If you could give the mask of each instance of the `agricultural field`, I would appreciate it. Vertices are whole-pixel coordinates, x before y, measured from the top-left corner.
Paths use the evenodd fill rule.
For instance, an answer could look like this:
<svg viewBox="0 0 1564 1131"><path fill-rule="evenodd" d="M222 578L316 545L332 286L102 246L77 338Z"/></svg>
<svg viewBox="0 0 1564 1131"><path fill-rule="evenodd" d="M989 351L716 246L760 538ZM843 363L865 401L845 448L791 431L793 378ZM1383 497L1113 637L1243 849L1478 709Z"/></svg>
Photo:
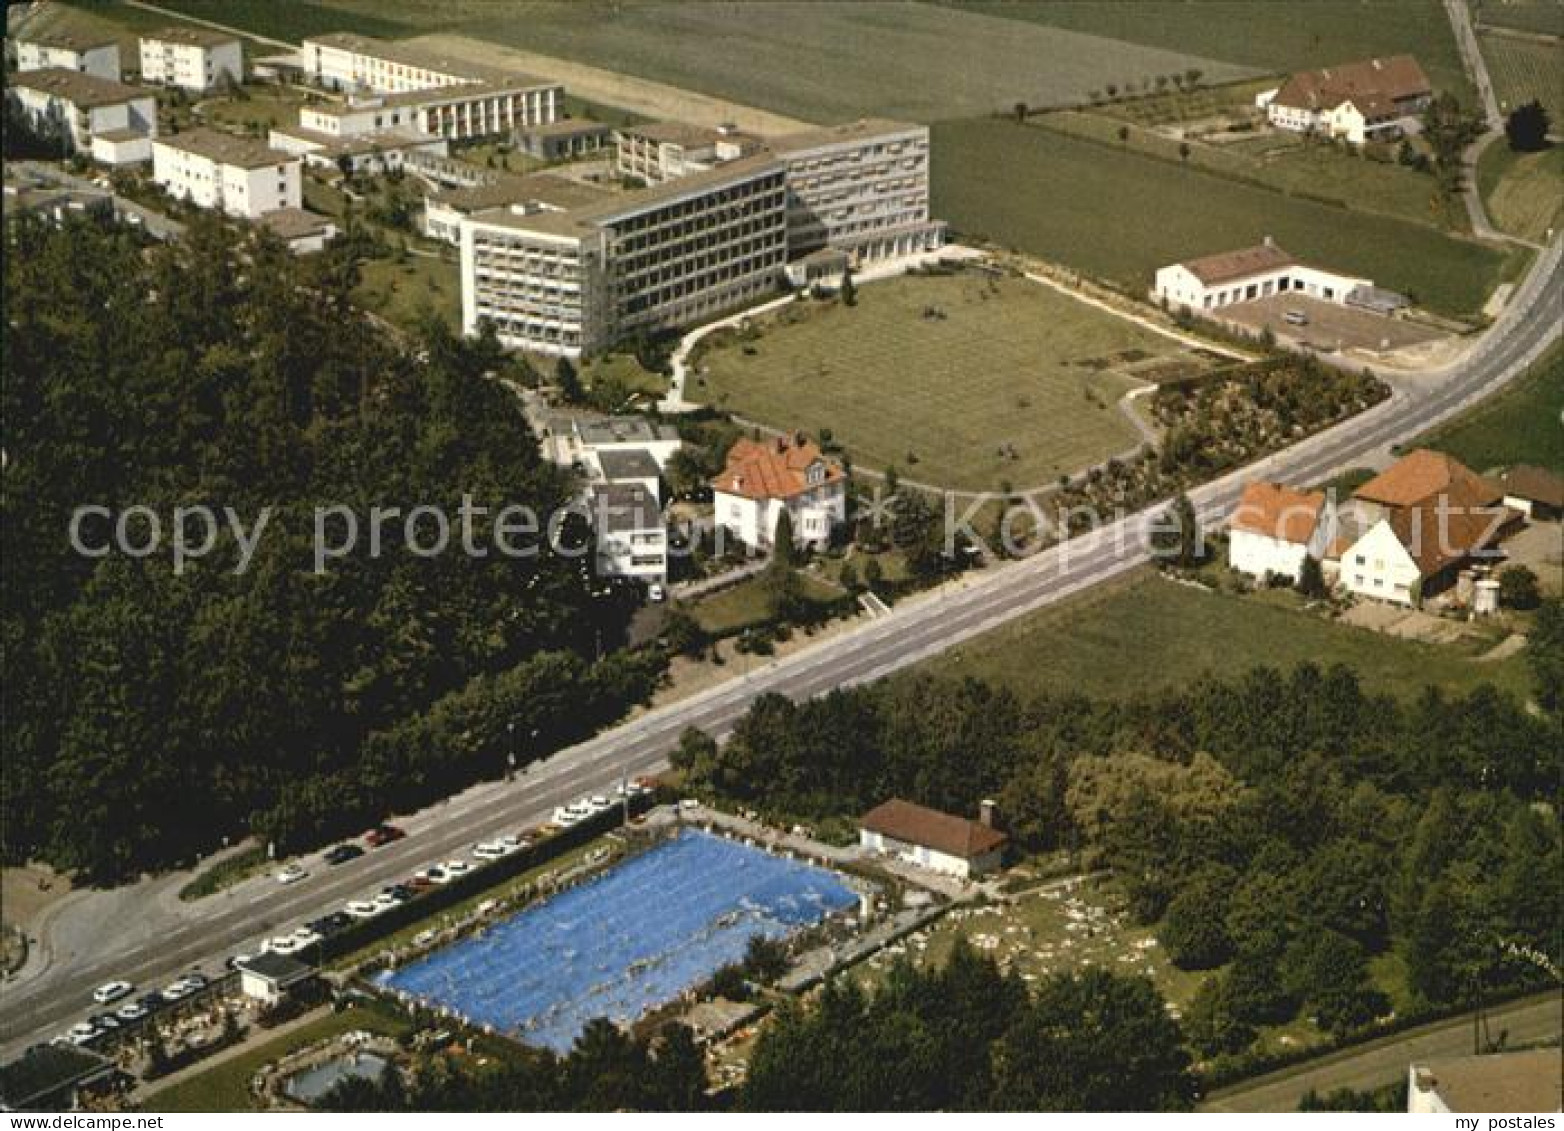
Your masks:
<svg viewBox="0 0 1564 1131"><path fill-rule="evenodd" d="M1237 182L1202 170L1122 150L1118 145L1073 138L1043 127L990 119L936 125L932 185L932 213L948 220L960 236L986 239L1074 267L1143 293L1158 266L1258 242L1267 234L1299 258L1374 278L1378 284L1406 293L1431 310L1456 316L1480 311L1511 254L1436 231L1428 225L1344 209ZM971 170L1003 170L1004 176L972 176Z"/></svg>
<svg viewBox="0 0 1564 1131"><path fill-rule="evenodd" d="M1469 231L1469 218L1461 201L1446 199L1439 191L1435 178L1388 160L1379 160L1345 148L1267 130L1237 143L1216 144L1195 138L1183 143L1169 134L1114 119L1108 109L1101 112L1058 111L1035 119L1039 124L1062 133L1220 174L1235 180L1253 182L1285 194L1367 212L1375 212L1458 231ZM1118 130L1128 128L1129 136L1121 141ZM1180 145L1188 146L1187 158Z"/></svg>
<svg viewBox="0 0 1564 1131"><path fill-rule="evenodd" d="M1526 32L1564 37L1564 4L1557 0L1469 0L1478 27L1500 27Z"/></svg>
<svg viewBox="0 0 1564 1131"><path fill-rule="evenodd" d="M1353 666L1367 691L1412 699L1429 684L1464 692L1486 681L1519 697L1529 693L1530 678L1524 654L1492 662L1476 659L1483 645L1432 644L1396 638L1366 629L1329 622L1297 607L1290 591L1243 595L1205 591L1164 578L1147 568L1059 605L1016 620L927 662L927 667L948 675L992 680L1021 692L1078 692L1088 696L1123 697L1178 689L1205 675L1235 677L1262 663L1285 670L1305 660L1325 668L1337 662Z"/></svg>
<svg viewBox="0 0 1564 1131"><path fill-rule="evenodd" d="M406 0L334 0L332 5L357 25L360 13L391 21L420 23L423 31L456 31L474 39L525 49L668 84L809 121L832 122L875 113L927 121L1009 109L1017 100L1038 106L1083 101L1088 90L1108 82L1142 81L1195 67L1211 82L1244 77L1250 69L1208 58L1197 48L1175 51L921 4L835 0L803 4L766 0L741 4L685 3L673 0L528 3L525 20L516 18L515 6L490 0L458 0L433 6ZM280 16L265 17L267 27L283 22Z"/></svg>
<svg viewBox="0 0 1564 1131"><path fill-rule="evenodd" d="M1489 218L1496 227L1511 234L1542 243L1550 229L1557 229L1564 218L1564 146L1556 146L1538 153L1516 153L1501 140L1488 145L1478 162L1477 180Z"/></svg>
<svg viewBox="0 0 1564 1131"><path fill-rule="evenodd" d="M967 490L997 490L1006 480L1019 489L1036 487L1136 446L1141 436L1117 403L1124 394L1141 385L1135 370L1189 356L1179 344L1029 281L972 274L935 277L910 277L863 285L855 307L834 303L788 306L750 335L729 332L702 353L686 394L770 427L830 432L856 462L881 470L893 465L908 480Z"/></svg>
<svg viewBox="0 0 1564 1131"><path fill-rule="evenodd" d="M1194 51L1232 63L1274 73L1321 67L1383 54L1412 53L1419 59L1436 88L1456 93L1465 104L1476 100L1462 65L1442 0L1307 0L1306 4L1249 0L1005 0L939 0L952 7L1174 51Z"/></svg>
<svg viewBox="0 0 1564 1131"><path fill-rule="evenodd" d="M363 34L391 38L432 30L449 6L403 1L360 5L340 5L327 0L287 0L286 4L272 0L158 0L159 6L167 10L244 29L256 35L294 43L307 36L350 30Z"/></svg>
<svg viewBox="0 0 1564 1131"><path fill-rule="evenodd" d="M1478 36L1501 107L1505 112L1535 99L1540 100L1547 111L1555 134L1564 131L1564 74L1564 41L1545 41L1505 34L1483 33Z"/></svg>
<svg viewBox="0 0 1564 1131"><path fill-rule="evenodd" d="M1536 463L1564 476L1564 346L1555 345L1528 373L1506 389L1439 428L1416 439L1408 447L1426 446L1445 451L1478 471L1520 463Z"/></svg>
<svg viewBox="0 0 1564 1131"><path fill-rule="evenodd" d="M181 24L180 19L167 13L135 8L122 3L105 0L62 0L62 2L39 7L20 24L34 34L46 31L69 30L84 34L114 36L119 40L122 67L132 74L139 73L139 37L141 33ZM242 45L247 52L267 49L245 39Z"/></svg>

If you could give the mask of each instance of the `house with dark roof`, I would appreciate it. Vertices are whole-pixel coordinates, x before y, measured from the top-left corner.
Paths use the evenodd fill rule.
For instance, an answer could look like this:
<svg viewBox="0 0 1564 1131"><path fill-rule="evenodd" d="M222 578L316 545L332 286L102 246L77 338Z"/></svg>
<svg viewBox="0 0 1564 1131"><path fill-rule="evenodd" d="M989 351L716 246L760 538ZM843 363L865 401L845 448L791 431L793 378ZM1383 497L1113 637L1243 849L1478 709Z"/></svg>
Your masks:
<svg viewBox="0 0 1564 1131"><path fill-rule="evenodd" d="M1256 103L1274 127L1296 132L1317 132L1358 145L1370 140L1386 140L1402 135L1405 120L1417 117L1428 107L1434 91L1417 59L1405 54L1354 62L1343 65L1295 73L1280 87L1257 96Z"/></svg>
<svg viewBox="0 0 1564 1131"><path fill-rule="evenodd" d="M980 820L972 820L899 799L891 799L878 806L860 818L860 848L892 857L921 868L969 880L999 868L1009 838L994 827L994 803L984 801Z"/></svg>
<svg viewBox="0 0 1564 1131"><path fill-rule="evenodd" d="M234 965L240 976L240 988L244 996L269 1004L275 1004L286 998L292 991L315 977L315 969L288 955L269 951L241 959Z"/></svg>
<svg viewBox="0 0 1564 1131"><path fill-rule="evenodd" d="M1373 287L1372 280L1344 274L1301 263L1267 236L1260 245L1202 256L1160 268L1156 273L1151 297L1167 306L1201 313L1272 296L1293 293L1328 302L1345 303L1354 291Z"/></svg>
<svg viewBox="0 0 1564 1131"><path fill-rule="evenodd" d="M1502 488L1445 454L1421 448L1404 457L1353 493L1354 508L1365 533L1339 550L1338 585L1357 595L1412 606L1454 584L1463 567L1499 558L1498 544L1518 527L1523 516L1504 505Z"/></svg>
<svg viewBox="0 0 1564 1131"><path fill-rule="evenodd" d="M837 527L846 521L846 472L839 462L825 457L816 443L799 433L762 440L741 439L729 450L723 471L712 482L715 521L750 546L770 546L784 510L790 516L794 542L800 546L826 547Z"/></svg>
<svg viewBox="0 0 1564 1131"><path fill-rule="evenodd" d="M1413 1114L1493 1113L1557 1113L1564 1109L1564 1061L1557 1046L1544 1048L1428 1060L1410 1064L1407 1093L1407 1112Z"/></svg>
<svg viewBox="0 0 1564 1131"><path fill-rule="evenodd" d="M1533 520L1558 521L1564 512L1564 479L1552 472L1539 466L1522 464L1511 467L1499 477L1504 505L1522 513Z"/></svg>
<svg viewBox="0 0 1564 1131"><path fill-rule="evenodd" d="M1260 481L1247 484L1229 520L1229 568L1259 578L1270 576L1296 581L1307 557L1322 558L1329 544L1334 526L1334 515L1323 492L1299 492L1283 485Z"/></svg>

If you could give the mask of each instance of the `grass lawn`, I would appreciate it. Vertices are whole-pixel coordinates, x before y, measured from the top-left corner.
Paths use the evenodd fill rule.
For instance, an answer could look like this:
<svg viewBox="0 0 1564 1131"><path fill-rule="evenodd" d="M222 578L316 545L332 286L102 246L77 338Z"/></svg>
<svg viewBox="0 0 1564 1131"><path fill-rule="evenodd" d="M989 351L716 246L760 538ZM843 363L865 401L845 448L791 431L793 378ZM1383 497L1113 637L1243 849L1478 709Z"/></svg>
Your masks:
<svg viewBox="0 0 1564 1131"><path fill-rule="evenodd" d="M758 575L689 604L688 608L704 631L711 633L730 633L767 621L771 614L765 577ZM804 573L802 577L804 598L813 602L826 603L841 596L840 591Z"/></svg>
<svg viewBox="0 0 1564 1131"><path fill-rule="evenodd" d="M383 37L408 36L437 27L439 16L447 10L445 5L418 3L418 19L411 18L415 13L398 10L410 8L411 4L383 3L354 8L350 15L342 6L326 0L188 0L158 0L158 5L168 10L244 29L256 34L293 43L307 36L344 31Z"/></svg>
<svg viewBox="0 0 1564 1131"><path fill-rule="evenodd" d="M964 234L986 237L1121 283L1138 291L1148 287L1157 267L1192 257L1259 243L1268 234L1298 257L1338 270L1361 273L1441 313L1460 314L1481 310L1508 254L1407 220L1341 209L1125 151L1116 146L1068 137L1038 125L1021 126L997 119L979 119L936 126L932 210Z"/></svg>
<svg viewBox="0 0 1564 1131"><path fill-rule="evenodd" d="M1205 674L1231 678L1262 664L1288 669L1306 659L1324 667L1339 662L1353 666L1366 690L1411 698L1429 684L1466 691L1485 681L1519 696L1529 693L1530 675L1523 655L1495 662L1478 661L1460 647L1423 644L1331 622L1289 606L1289 594L1237 595L1207 592L1157 576L1148 569L1007 624L928 662L927 667L954 676L972 676L1005 684L1019 691L1078 692L1092 696L1115 697L1177 689Z"/></svg>
<svg viewBox="0 0 1564 1131"><path fill-rule="evenodd" d="M1556 41L1548 42L1486 32L1478 36L1502 110L1506 112L1533 99L1539 99L1547 110L1555 134L1564 126L1564 42Z"/></svg>
<svg viewBox="0 0 1564 1131"><path fill-rule="evenodd" d="M399 1036L411 1027L407 1020L389 1008L365 1005L352 1007L340 1013L329 1013L281 1037L260 1044L184 1081L153 1094L145 1103L145 1110L167 1112L239 1112L256 1110L249 1089L251 1079L264 1065L277 1060L291 1052L349 1031L364 1030L391 1037Z"/></svg>
<svg viewBox="0 0 1564 1131"><path fill-rule="evenodd" d="M264 847L257 846L234 854L200 872L179 890L179 898L186 901L199 899L226 889L265 869L270 864L270 860Z"/></svg>
<svg viewBox="0 0 1564 1131"><path fill-rule="evenodd" d="M1381 213L1442 228L1464 231L1470 226L1463 203L1443 197L1433 177L1398 164L1371 159L1328 144L1309 144L1295 134L1279 138L1269 129L1256 135L1255 142L1220 145L1191 140L1187 164L1237 179L1254 181L1288 195L1328 203L1360 211ZM1131 125L1129 138L1121 142L1117 132L1124 124L1103 113L1063 111L1038 118L1039 124L1069 135L1105 143L1172 162L1184 162L1178 140L1147 128Z"/></svg>
<svg viewBox="0 0 1564 1131"><path fill-rule="evenodd" d="M1564 476L1564 374L1564 345L1555 345L1530 371L1511 386L1434 431L1422 435L1406 447L1429 446L1451 454L1474 469L1483 470L1520 463L1536 463Z"/></svg>
<svg viewBox="0 0 1564 1131"><path fill-rule="evenodd" d="M1479 26L1503 27L1523 31L1564 37L1564 5L1557 0L1473 0L1472 7Z"/></svg>
<svg viewBox="0 0 1564 1131"><path fill-rule="evenodd" d="M205 100L201 108L201 116L210 123L243 126L257 122L268 129L277 125L297 125L299 107L304 104L304 99L288 91L261 85L249 85L244 88L248 97L241 99L216 97Z"/></svg>
<svg viewBox="0 0 1564 1131"><path fill-rule="evenodd" d="M691 3L680 0L558 0L526 4L524 19L501 4L455 0L437 5L415 0L351 0L343 9L431 23L467 36L561 57L812 121L834 122L874 113L923 121L991 112L1024 101L1039 106L1078 101L1108 81L1143 80L1197 66L1210 81L1243 77L1249 70L1211 59L1196 45L1175 51L921 4L867 0L819 0L809 3L763 0L740 3Z"/></svg>
<svg viewBox="0 0 1564 1131"><path fill-rule="evenodd" d="M38 13L29 19L26 26L35 33L50 28L65 28L95 34L115 34L119 37L121 65L128 72L139 74L139 38L142 33L185 25L185 21L172 12L181 5L167 5L167 11L157 11L133 7L119 0L63 0L40 7ZM243 37L241 43L246 55L276 51ZM215 11L220 5L207 5Z"/></svg>
<svg viewBox="0 0 1564 1131"><path fill-rule="evenodd" d="M388 259L376 259L361 264L362 278L355 294L366 307L399 326L413 327L429 309L454 329L460 326L460 285L456 266L442 259L424 255L410 255L400 264Z"/></svg>
<svg viewBox="0 0 1564 1131"><path fill-rule="evenodd" d="M1384 54L1411 53L1419 59L1436 88L1454 91L1467 105L1474 101L1441 0L1304 0L1290 3L1273 0L958 0L944 0L961 9L1093 34L1174 51L1191 51L1273 73L1328 66Z"/></svg>
<svg viewBox="0 0 1564 1131"><path fill-rule="evenodd" d="M908 479L972 490L997 489L1005 479L1018 488L1034 487L1135 446L1140 436L1115 403L1138 383L1127 370L1151 358L1186 356L1178 344L1031 282L965 274L946 277L910 277L862 285L855 308L833 303L784 308L751 343L728 338L701 355L703 373L686 393L773 427L830 430L856 461L880 470L893 465Z"/></svg>
<svg viewBox="0 0 1564 1131"><path fill-rule="evenodd" d="M1564 215L1564 146L1557 145L1538 153L1516 153L1501 139L1487 145L1478 163L1478 183L1488 215L1495 226L1512 234L1542 242L1550 229L1556 229Z"/></svg>

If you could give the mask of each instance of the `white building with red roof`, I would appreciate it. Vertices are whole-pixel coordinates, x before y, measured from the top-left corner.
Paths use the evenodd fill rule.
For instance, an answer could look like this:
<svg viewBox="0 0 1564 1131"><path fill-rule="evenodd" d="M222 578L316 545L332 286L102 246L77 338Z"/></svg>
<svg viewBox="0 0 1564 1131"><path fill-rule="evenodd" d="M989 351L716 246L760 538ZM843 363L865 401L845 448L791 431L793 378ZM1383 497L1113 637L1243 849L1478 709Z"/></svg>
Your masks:
<svg viewBox="0 0 1564 1131"><path fill-rule="evenodd" d="M1258 578L1268 575L1296 581L1307 557L1323 559L1331 538L1335 516L1322 492L1301 492L1279 484L1255 480L1246 486L1229 520L1229 567Z"/></svg>
<svg viewBox="0 0 1564 1131"><path fill-rule="evenodd" d="M712 482L715 521L749 546L769 547L783 511L790 514L795 545L822 548L829 543L833 530L846 520L846 473L840 464L825 457L817 445L799 433L768 440L740 439L729 451L724 469Z"/></svg>
<svg viewBox="0 0 1564 1131"><path fill-rule="evenodd" d="M1154 277L1153 298L1171 307L1200 313L1283 294L1297 294L1328 302L1345 303L1355 291L1372 289L1373 281L1301 263L1267 236L1260 245L1203 256L1160 268Z"/></svg>
<svg viewBox="0 0 1564 1131"><path fill-rule="evenodd" d="M1255 100L1273 126L1290 131L1320 133L1356 144L1401 136L1404 121L1422 114L1432 99L1432 86L1416 58L1405 54L1366 60L1294 74L1280 88L1262 93Z"/></svg>

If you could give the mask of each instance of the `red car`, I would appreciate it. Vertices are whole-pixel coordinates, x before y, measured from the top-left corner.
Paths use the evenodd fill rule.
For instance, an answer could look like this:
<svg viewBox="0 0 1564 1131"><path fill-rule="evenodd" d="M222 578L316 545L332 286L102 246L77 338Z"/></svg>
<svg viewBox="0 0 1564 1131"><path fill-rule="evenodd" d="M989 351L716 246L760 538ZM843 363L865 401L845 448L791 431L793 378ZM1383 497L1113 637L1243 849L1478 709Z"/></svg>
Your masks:
<svg viewBox="0 0 1564 1131"><path fill-rule="evenodd" d="M407 834L398 827L387 824L381 824L365 835L365 842L372 848L377 848L404 838Z"/></svg>

